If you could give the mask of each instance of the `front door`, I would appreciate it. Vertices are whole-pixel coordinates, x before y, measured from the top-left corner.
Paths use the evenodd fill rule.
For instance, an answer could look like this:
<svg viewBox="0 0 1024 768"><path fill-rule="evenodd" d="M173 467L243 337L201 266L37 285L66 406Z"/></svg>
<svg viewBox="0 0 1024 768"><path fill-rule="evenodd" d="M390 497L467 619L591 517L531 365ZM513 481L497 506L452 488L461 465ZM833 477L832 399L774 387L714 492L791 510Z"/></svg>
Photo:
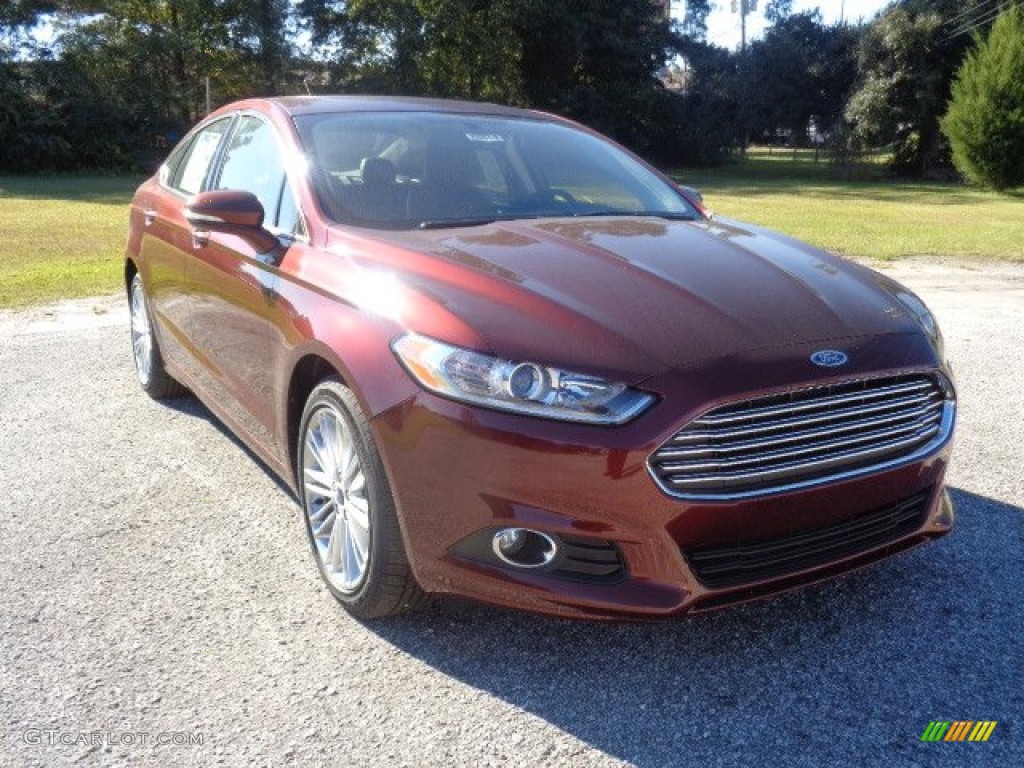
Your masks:
<svg viewBox="0 0 1024 768"><path fill-rule="evenodd" d="M281 248L268 255L259 255L245 239L234 235L198 231L194 233L192 256L185 268L195 355L200 363L200 385L211 392L233 420L269 453L288 463L275 447L274 386L274 362L272 354L278 308L279 265L290 247L304 247L294 241L302 225L286 175L279 146L270 124L253 115L242 115L236 123L224 149L221 164L208 188L244 190L255 194L265 208L265 227L281 235Z"/></svg>

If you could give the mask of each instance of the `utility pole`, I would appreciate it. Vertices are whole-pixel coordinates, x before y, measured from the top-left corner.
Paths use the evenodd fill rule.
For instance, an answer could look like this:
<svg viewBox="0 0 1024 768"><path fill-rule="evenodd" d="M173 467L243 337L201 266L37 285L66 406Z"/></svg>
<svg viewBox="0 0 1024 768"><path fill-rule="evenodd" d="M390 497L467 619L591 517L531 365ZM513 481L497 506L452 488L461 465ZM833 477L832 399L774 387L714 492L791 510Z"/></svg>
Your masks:
<svg viewBox="0 0 1024 768"><path fill-rule="evenodd" d="M740 0L741 10L740 8L741 31L741 55L745 55L746 41L746 30L747 0Z"/></svg>
<svg viewBox="0 0 1024 768"><path fill-rule="evenodd" d="M731 9L733 13L739 13L741 26L741 55L745 53L746 45L746 16L750 13L757 10L757 0L732 0Z"/></svg>
<svg viewBox="0 0 1024 768"><path fill-rule="evenodd" d="M741 100L745 106L748 88L746 66L746 18L747 14L757 9L757 0L732 0L732 12L740 14L741 36L740 67L740 88ZM746 125L746 117L742 117L741 152L745 155L749 142L749 134ZM741 116L744 110L741 109Z"/></svg>

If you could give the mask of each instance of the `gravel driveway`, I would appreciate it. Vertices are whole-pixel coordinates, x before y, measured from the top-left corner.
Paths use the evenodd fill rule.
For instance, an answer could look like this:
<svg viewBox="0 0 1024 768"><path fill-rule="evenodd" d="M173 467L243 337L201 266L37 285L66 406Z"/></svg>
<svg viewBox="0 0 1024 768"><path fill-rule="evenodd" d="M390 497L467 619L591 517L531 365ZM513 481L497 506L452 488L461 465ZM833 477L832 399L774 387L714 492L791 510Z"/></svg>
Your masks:
<svg viewBox="0 0 1024 768"><path fill-rule="evenodd" d="M66 303L19 313L0 313L0 586L3 592L0 706L3 717L0 765L390 765L891 766L1024 766L1024 267L977 267L915 262L887 269L920 293L938 314L958 377L961 400L959 436L950 480L959 514L956 532L942 541L837 581L765 602L659 625L582 624L439 600L413 616L365 625L348 618L322 587L307 548L297 504L192 398L156 404L134 382L120 297ZM920 743L930 720L998 720L988 743Z"/></svg>

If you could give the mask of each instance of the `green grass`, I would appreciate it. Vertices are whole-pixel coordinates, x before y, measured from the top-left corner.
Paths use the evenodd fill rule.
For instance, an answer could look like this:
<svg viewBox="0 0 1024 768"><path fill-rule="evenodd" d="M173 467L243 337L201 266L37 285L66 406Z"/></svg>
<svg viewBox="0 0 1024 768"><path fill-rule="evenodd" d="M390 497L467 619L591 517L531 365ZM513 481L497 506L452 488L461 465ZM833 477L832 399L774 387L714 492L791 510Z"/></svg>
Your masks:
<svg viewBox="0 0 1024 768"><path fill-rule="evenodd" d="M814 162L813 152L753 150L743 160L735 160L718 169L680 172L673 175L703 192L707 204L718 214L767 226L843 255L863 259L892 259L910 256L941 256L967 259L1024 261L1024 198L1022 194L1001 195L959 185L931 183L899 183L888 180L877 158L859 170L857 181L835 180L826 161ZM15 307L54 299L86 296L119 291L130 197L140 177L80 176L22 177L0 176L0 307Z"/></svg>
<svg viewBox="0 0 1024 768"><path fill-rule="evenodd" d="M672 175L702 192L706 203L715 213L772 228L845 256L862 259L893 259L911 256L939 256L966 259L1024 261L1024 195L995 193L955 184L931 183L900 183L886 178L884 168L877 159L858 170L856 182L836 179L826 161L814 162L812 150L794 154L790 151L752 149L746 159L732 161L718 169L679 172Z"/></svg>
<svg viewBox="0 0 1024 768"><path fill-rule="evenodd" d="M80 176L30 177L0 176L0 307L15 307L58 298L78 297L112 292L120 289L128 216L128 203L141 178Z"/></svg>

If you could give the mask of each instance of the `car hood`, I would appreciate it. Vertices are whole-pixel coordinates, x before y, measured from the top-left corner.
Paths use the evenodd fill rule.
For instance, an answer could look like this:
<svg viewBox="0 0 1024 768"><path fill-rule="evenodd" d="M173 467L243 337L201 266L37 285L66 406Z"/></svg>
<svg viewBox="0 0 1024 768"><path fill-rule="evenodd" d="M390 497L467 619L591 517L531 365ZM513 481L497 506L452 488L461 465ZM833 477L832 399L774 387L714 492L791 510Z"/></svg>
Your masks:
<svg viewBox="0 0 1024 768"><path fill-rule="evenodd" d="M647 217L518 220L468 228L373 234L395 248L383 248L376 260L394 271L408 288L440 305L478 336L478 342L497 355L557 365L634 382L681 365L760 349L810 343L840 346L843 339L881 334L921 332L915 320L884 286L886 280L872 271L776 233L730 221L679 222ZM443 330L416 327L415 317L405 321L419 332L444 335Z"/></svg>

